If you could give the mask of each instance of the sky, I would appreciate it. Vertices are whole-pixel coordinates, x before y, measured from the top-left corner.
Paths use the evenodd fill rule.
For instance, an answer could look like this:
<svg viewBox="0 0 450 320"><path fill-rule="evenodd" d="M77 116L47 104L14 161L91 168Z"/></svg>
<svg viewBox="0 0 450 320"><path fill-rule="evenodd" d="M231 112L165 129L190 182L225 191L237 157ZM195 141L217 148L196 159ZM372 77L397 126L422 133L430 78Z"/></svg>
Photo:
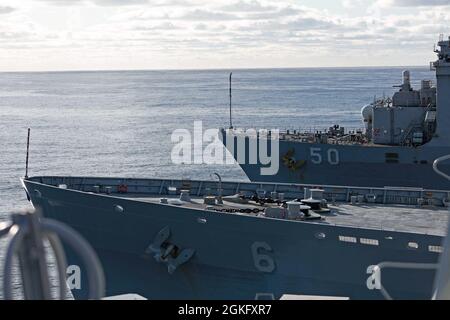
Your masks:
<svg viewBox="0 0 450 320"><path fill-rule="evenodd" d="M378 66L407 66L426 65L435 58L433 47L441 34L450 35L450 0L209 0L0 0L0 71L120 70L149 69L198 69Z"/></svg>

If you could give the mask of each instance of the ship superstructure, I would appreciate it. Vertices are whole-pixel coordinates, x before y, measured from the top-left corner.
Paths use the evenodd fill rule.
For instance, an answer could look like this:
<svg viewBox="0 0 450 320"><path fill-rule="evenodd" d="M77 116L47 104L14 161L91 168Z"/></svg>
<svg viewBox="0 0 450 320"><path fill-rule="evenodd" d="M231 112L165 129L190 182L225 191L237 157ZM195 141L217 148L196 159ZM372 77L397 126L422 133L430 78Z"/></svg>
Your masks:
<svg viewBox="0 0 450 320"><path fill-rule="evenodd" d="M411 86L410 71L403 71L403 82L392 98L375 99L374 102L361 108L365 130L355 131L347 131L337 124L324 131L306 132L300 130L280 131L279 136L279 150L274 148L273 152L278 153L279 171L273 175L262 174L260 169L267 166L259 160L255 162L248 161L254 149L249 146L255 145L260 146L270 141L271 130L268 135L250 134L246 130L233 128L221 130L220 138L233 155L249 178L253 181L284 182L365 186L400 186L439 189L450 189L450 183L437 177L432 170L433 160L450 153L450 38L445 40L441 37L436 51L439 59L431 64L431 68L436 71L436 85L430 80L422 80L420 89L416 90ZM237 145L240 138L245 140L245 157L238 155L236 149L229 147ZM450 165L448 161L442 165L444 171L450 171Z"/></svg>

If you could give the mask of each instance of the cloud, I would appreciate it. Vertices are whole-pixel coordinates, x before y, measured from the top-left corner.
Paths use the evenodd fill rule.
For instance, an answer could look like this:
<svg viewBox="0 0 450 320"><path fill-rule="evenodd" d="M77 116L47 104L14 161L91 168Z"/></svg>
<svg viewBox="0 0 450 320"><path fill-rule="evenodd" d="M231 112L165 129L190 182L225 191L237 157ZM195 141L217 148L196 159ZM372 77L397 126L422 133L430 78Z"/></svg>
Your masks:
<svg viewBox="0 0 450 320"><path fill-rule="evenodd" d="M389 6L408 7L417 7L438 6L450 6L450 0L380 0L379 3L382 6Z"/></svg>
<svg viewBox="0 0 450 320"><path fill-rule="evenodd" d="M50 4L51 5L62 6L81 5L91 3L102 6L117 6L138 5L145 4L149 3L149 0L35 0L33 1L37 1Z"/></svg>
<svg viewBox="0 0 450 320"><path fill-rule="evenodd" d="M15 11L15 8L7 6L0 6L0 14L7 14L11 13Z"/></svg>
<svg viewBox="0 0 450 320"><path fill-rule="evenodd" d="M272 5L264 5L259 2L255 0L248 1L244 1L240 0L241 1L234 2L221 7L220 10L224 11L237 12L259 12L272 11L276 9L277 9L277 7Z"/></svg>
<svg viewBox="0 0 450 320"><path fill-rule="evenodd" d="M94 4L100 6L135 6L140 5L163 6L173 6L177 5L182 6L188 6L192 5L192 1L186 0L33 0L51 5L60 6L74 6L79 5Z"/></svg>
<svg viewBox="0 0 450 320"><path fill-rule="evenodd" d="M196 10L189 11L185 13L180 16L173 18L184 20L192 20L196 21L203 20L203 21L208 20L212 21L227 20L238 20L241 18L237 15L223 12L219 12L210 10L198 9L194 9Z"/></svg>
<svg viewBox="0 0 450 320"><path fill-rule="evenodd" d="M5 16L0 21L0 68L14 63L26 65L39 58L50 65L59 61L64 68L67 57L73 55L73 65L83 65L82 69L97 68L135 68L218 67L225 67L229 64L245 67L266 66L292 66L380 64L411 64L426 63L433 55L430 48L436 39L436 35L447 30L450 17L450 8L413 7L421 1L391 0L342 0L346 12L311 5L305 6L294 0L218 0L212 1L190 0L28 0L41 2L53 7L41 11L45 14L36 20L39 10L27 17L27 10L17 10L17 14ZM408 10L379 7L378 13L364 10L368 3L403 6L408 5ZM443 2L430 0L422 3L437 5ZM73 4L68 9L58 4ZM406 57L403 53L406 48L410 53ZM82 63L90 63L93 67L86 66Z"/></svg>
<svg viewBox="0 0 450 320"><path fill-rule="evenodd" d="M181 27L176 25L171 22L162 22L164 23L152 24L147 26L141 25L134 27L134 30L139 31L166 31L177 30L181 29Z"/></svg>
<svg viewBox="0 0 450 320"><path fill-rule="evenodd" d="M364 0L342 0L342 5L345 7L343 8L351 9L364 4Z"/></svg>

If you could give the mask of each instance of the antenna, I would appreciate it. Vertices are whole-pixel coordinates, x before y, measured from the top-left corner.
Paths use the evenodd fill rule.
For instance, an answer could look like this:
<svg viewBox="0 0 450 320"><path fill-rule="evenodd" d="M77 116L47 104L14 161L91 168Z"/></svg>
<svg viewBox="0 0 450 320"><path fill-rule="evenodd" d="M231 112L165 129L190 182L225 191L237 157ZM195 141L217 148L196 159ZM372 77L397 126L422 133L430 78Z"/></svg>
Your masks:
<svg viewBox="0 0 450 320"><path fill-rule="evenodd" d="M232 71L229 76L229 114L230 120L229 118L230 124L230 129L233 129L232 120Z"/></svg>
<svg viewBox="0 0 450 320"><path fill-rule="evenodd" d="M28 128L27 143L26 161L26 166L25 179L29 178L28 177L28 169L29 157L29 153L30 137L30 128Z"/></svg>

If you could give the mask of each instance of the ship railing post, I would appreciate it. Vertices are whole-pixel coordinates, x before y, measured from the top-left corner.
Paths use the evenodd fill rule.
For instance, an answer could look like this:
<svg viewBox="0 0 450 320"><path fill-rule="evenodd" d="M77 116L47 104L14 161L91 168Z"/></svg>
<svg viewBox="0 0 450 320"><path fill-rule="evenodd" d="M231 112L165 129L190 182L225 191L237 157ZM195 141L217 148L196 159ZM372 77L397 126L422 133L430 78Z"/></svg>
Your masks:
<svg viewBox="0 0 450 320"><path fill-rule="evenodd" d="M378 268L378 273L379 277L378 280L380 284L380 290L386 300L393 300L393 298L384 287L382 284L381 274L382 269L397 269L420 270L436 270L439 268L439 264L427 263L418 263L392 262L386 261L388 262L382 262L375 266Z"/></svg>
<svg viewBox="0 0 450 320"><path fill-rule="evenodd" d="M162 180L161 183L159 191L160 196L162 193L165 182L166 181Z"/></svg>
<svg viewBox="0 0 450 320"><path fill-rule="evenodd" d="M49 219L42 218L40 211L27 211L11 215L11 223L5 228L0 230L0 237L10 236L5 255L3 273L3 299L10 300L15 298L13 283L14 273L14 259L18 257L18 273L22 281L24 299L37 300L52 299L51 288L51 282L47 260L46 248L44 246L44 240L47 240L54 257L56 272L58 276L59 300L67 299L67 264L64 249L61 243L64 243L73 249L75 254L80 257L87 274L89 293L89 299L99 299L103 297L105 288L103 269L95 252L89 244L74 230L60 222Z"/></svg>
<svg viewBox="0 0 450 320"><path fill-rule="evenodd" d="M197 195L198 196L202 195L201 194L201 192L203 185L203 181L200 181L198 190Z"/></svg>

